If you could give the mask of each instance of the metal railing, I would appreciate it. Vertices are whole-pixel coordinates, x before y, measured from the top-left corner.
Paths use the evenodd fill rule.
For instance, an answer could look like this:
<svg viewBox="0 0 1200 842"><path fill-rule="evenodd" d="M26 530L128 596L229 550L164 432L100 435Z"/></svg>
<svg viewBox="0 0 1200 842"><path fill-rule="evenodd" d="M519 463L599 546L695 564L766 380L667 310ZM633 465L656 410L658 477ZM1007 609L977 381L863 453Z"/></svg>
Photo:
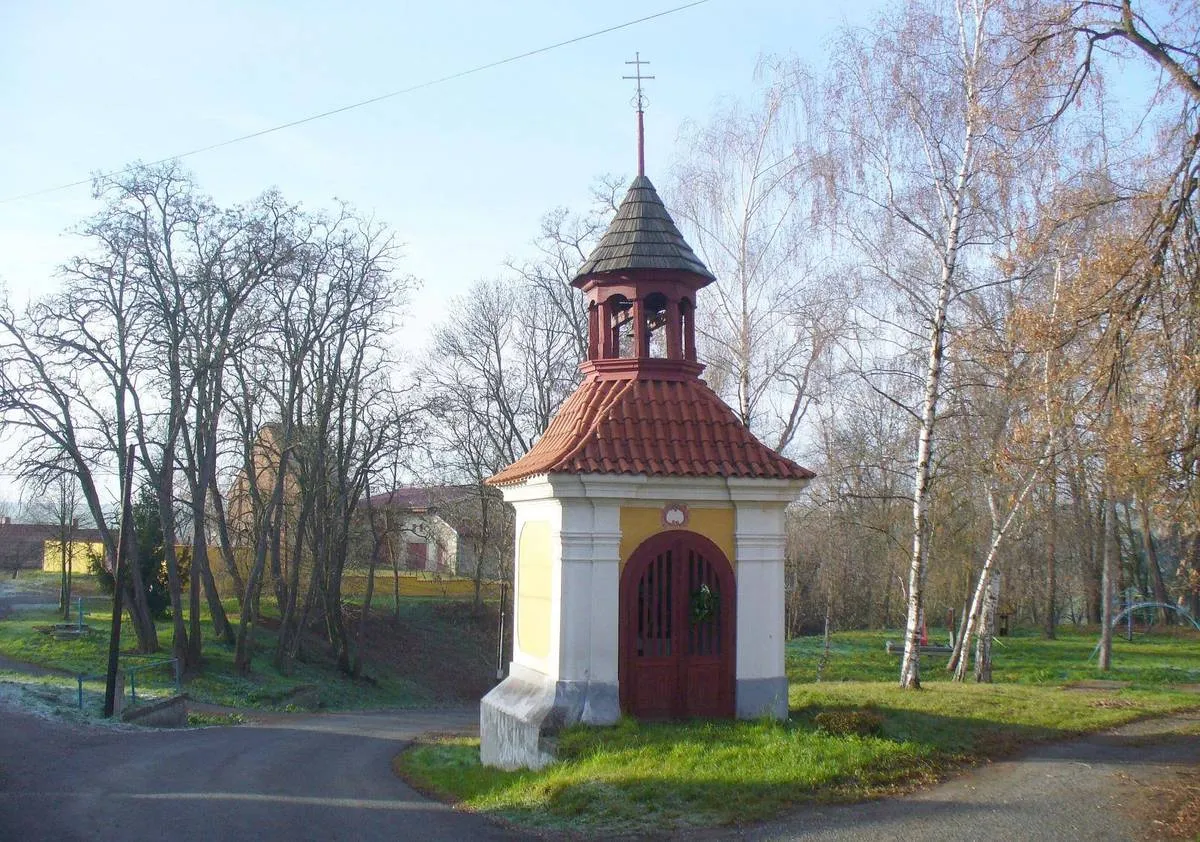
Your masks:
<svg viewBox="0 0 1200 842"><path fill-rule="evenodd" d="M136 683L136 674L169 664L173 667L174 684L176 693L180 693L182 688L181 668L177 658L159 658L143 664L126 668L124 672L130 693L130 704L137 704ZM77 693L78 707L81 711L84 707L83 696L83 685L85 681L97 680L107 678L104 674L89 675L85 674L77 674Z"/></svg>
<svg viewBox="0 0 1200 842"><path fill-rule="evenodd" d="M126 676L129 686L132 704L137 702L136 689L136 675L149 669L168 664L172 665L176 693L181 692L181 669L177 658L170 658L166 659L157 659L126 670Z"/></svg>

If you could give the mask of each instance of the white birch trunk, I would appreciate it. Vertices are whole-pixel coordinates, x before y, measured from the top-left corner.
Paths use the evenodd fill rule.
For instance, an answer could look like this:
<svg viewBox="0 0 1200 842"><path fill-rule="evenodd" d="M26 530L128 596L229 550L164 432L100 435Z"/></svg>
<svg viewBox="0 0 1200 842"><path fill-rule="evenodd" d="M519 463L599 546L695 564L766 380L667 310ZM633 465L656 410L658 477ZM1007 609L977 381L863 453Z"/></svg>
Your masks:
<svg viewBox="0 0 1200 842"><path fill-rule="evenodd" d="M927 542L928 492L931 479L931 460L940 386L944 365L944 347L948 307L953 284L960 240L964 197L973 147L973 127L969 120L964 143L964 155L956 179L951 218L946 241L937 301L930 327L929 344L913 494L913 540L908 581L905 649L901 667L900 684L902 688L920 688L919 671L920 620L928 549Z"/></svg>
<svg viewBox="0 0 1200 842"><path fill-rule="evenodd" d="M995 621L1000 592L1001 577L998 572L990 578L983 610L980 633L977 640L974 673L976 681L982 683L991 683L991 646L995 630ZM962 663L966 660L964 656Z"/></svg>
<svg viewBox="0 0 1200 842"><path fill-rule="evenodd" d="M1002 523L996 506L994 490L989 488L987 498L993 524L992 537L972 600L963 632L956 642L948 667L954 671L954 681L962 681L965 677L967 654L969 650L971 637L975 633L1001 544L1015 517L1041 473L1045 462L1049 459L1050 453L1047 449L1038 465L1030 474Z"/></svg>
<svg viewBox="0 0 1200 842"><path fill-rule="evenodd" d="M977 109L977 93L974 86L974 68L979 56L983 34L981 22L977 20L971 48L963 41L962 48L966 66L966 113L961 160L947 204L947 226L936 302L929 329L929 342L913 492L913 538L908 579L907 608L904 655L902 659L899 684L901 688L920 689L920 626L928 550L928 494L931 478L931 459L938 408L939 392L944 365L944 348L948 307L953 286L961 239L967 184L974 162ZM959 14L960 27L965 28L961 8Z"/></svg>

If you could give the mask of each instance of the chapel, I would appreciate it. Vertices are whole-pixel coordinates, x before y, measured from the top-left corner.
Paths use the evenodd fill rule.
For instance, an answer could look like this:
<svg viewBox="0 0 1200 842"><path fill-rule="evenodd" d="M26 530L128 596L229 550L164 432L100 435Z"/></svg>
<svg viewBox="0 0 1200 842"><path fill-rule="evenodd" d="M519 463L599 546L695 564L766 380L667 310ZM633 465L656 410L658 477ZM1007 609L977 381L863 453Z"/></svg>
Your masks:
<svg viewBox="0 0 1200 842"><path fill-rule="evenodd" d="M513 656L507 678L482 699L481 760L503 768L538 768L553 760L553 734L569 724L611 725L623 715L646 719L787 717L787 685L784 673L784 510L815 474L762 444L701 377L705 367L698 361L696 315L705 302L700 292L716 279L684 239L644 169L642 110L638 108L638 172L608 229L571 283L587 300L588 341L581 382L528 453L489 479L515 507L514 620Z"/></svg>

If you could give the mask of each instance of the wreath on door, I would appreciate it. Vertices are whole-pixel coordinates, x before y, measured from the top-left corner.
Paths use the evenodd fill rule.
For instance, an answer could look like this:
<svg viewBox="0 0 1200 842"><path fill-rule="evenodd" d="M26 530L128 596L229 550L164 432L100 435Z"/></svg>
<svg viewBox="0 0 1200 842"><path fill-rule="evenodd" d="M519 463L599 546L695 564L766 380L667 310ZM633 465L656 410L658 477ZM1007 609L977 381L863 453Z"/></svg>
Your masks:
<svg viewBox="0 0 1200 842"><path fill-rule="evenodd" d="M701 624L712 620L716 617L719 610L719 593L715 591L707 584L703 584L691 594L691 620L693 624Z"/></svg>

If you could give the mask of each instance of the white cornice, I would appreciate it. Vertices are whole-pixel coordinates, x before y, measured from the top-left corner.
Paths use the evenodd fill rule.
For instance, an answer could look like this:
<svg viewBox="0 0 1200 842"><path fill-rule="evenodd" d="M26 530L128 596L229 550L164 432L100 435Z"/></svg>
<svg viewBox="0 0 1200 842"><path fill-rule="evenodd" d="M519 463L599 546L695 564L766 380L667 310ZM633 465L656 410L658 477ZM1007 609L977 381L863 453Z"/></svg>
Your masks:
<svg viewBox="0 0 1200 842"><path fill-rule="evenodd" d="M511 503L552 498L580 498L625 501L670 502L755 502L787 504L795 500L809 481L788 479L662 476L593 473L589 474L559 474L539 475L501 488L505 500Z"/></svg>
<svg viewBox="0 0 1200 842"><path fill-rule="evenodd" d="M725 479L729 490L730 498L735 501L792 503L804 488L809 484L810 480L747 478L731 477Z"/></svg>

